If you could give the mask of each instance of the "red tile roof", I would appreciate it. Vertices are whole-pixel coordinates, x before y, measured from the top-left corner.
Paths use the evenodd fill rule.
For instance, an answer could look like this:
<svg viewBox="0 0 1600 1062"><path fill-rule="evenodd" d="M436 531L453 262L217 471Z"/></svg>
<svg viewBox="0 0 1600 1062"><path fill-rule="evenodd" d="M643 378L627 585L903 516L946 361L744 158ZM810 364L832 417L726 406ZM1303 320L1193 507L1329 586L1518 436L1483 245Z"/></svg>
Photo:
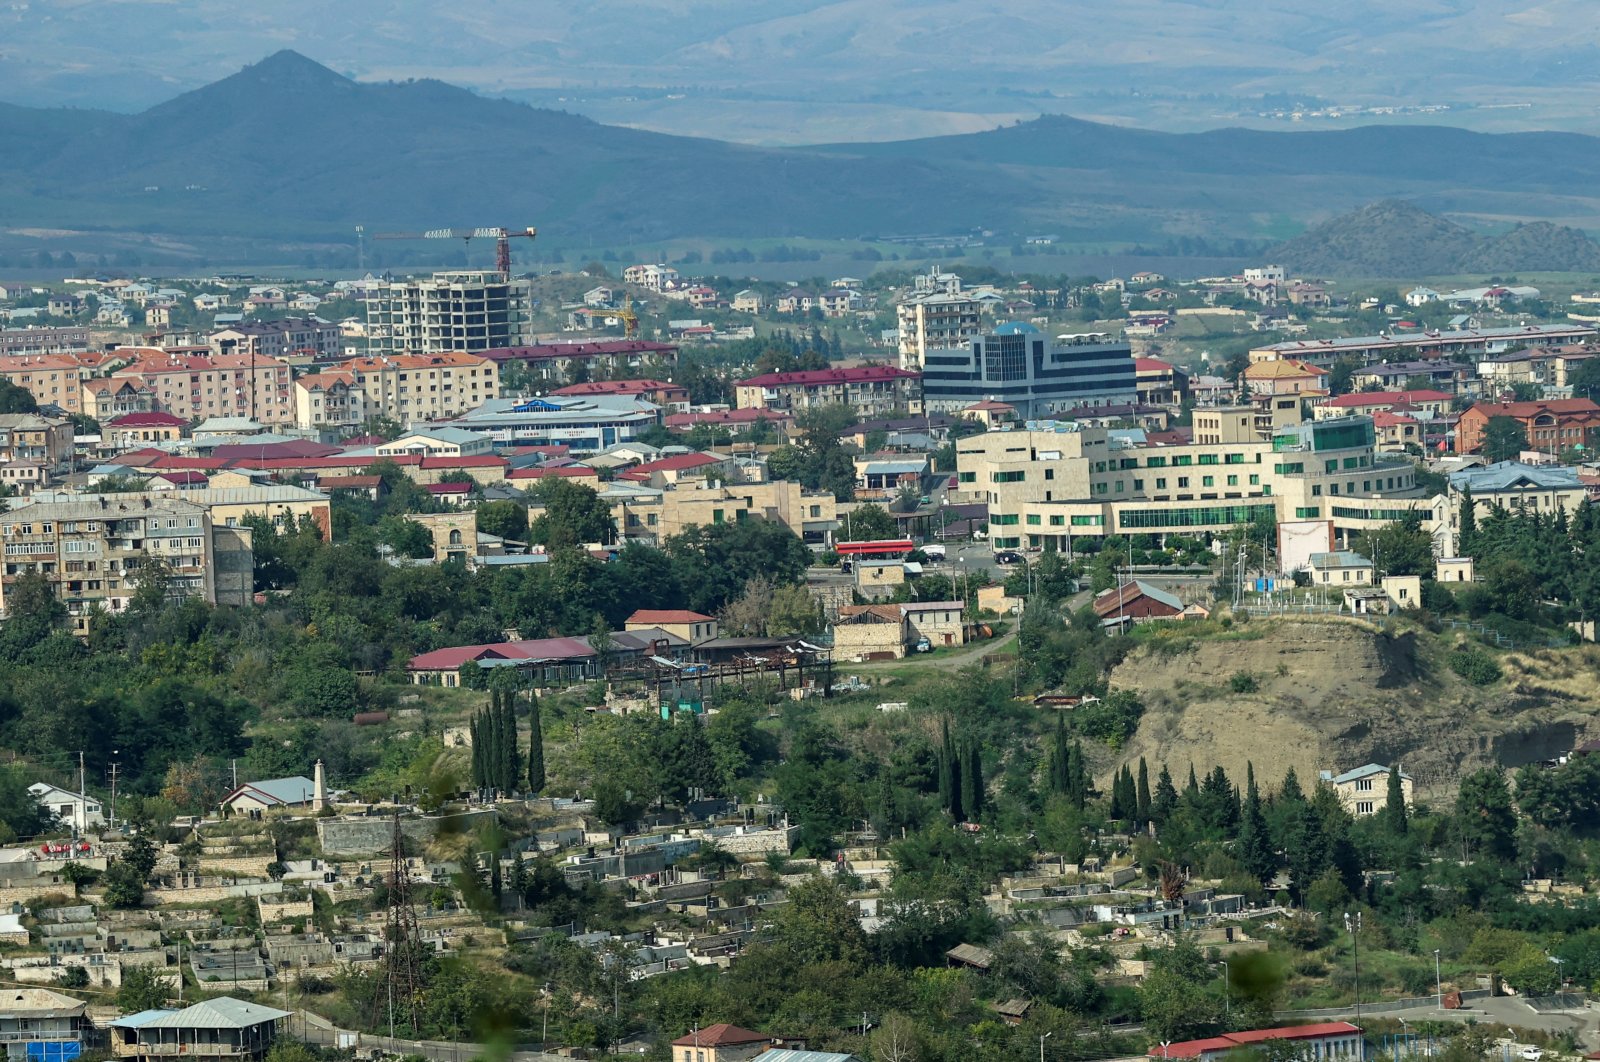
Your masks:
<svg viewBox="0 0 1600 1062"><path fill-rule="evenodd" d="M651 473L658 471L684 471L721 463L725 459L705 453L692 453L677 455L638 465L622 474L628 478L648 478Z"/></svg>
<svg viewBox="0 0 1600 1062"><path fill-rule="evenodd" d="M471 490L471 482L449 482L425 485L423 489L427 492L434 495L453 494L468 494Z"/></svg>
<svg viewBox="0 0 1600 1062"><path fill-rule="evenodd" d="M1490 417L1503 415L1519 419L1526 419L1542 413L1563 414L1600 413L1600 407L1588 398L1572 398L1568 399L1537 400L1497 404L1477 401L1469 410Z"/></svg>
<svg viewBox="0 0 1600 1062"><path fill-rule="evenodd" d="M1145 357L1134 358L1136 372L1166 372L1170 371L1175 367L1170 363L1160 359Z"/></svg>
<svg viewBox="0 0 1600 1062"><path fill-rule="evenodd" d="M918 373L892 366L884 365L834 369L768 373L735 382L737 387L822 386L827 384L881 382L899 379L914 379L918 377Z"/></svg>
<svg viewBox="0 0 1600 1062"><path fill-rule="evenodd" d="M752 407L743 409L680 413L667 416L663 424L670 429L689 428L699 424L746 424L763 420L778 421L791 419L790 415L782 411L763 408Z"/></svg>
<svg viewBox="0 0 1600 1062"><path fill-rule="evenodd" d="M188 422L183 418L164 412L138 412L121 415L107 422L107 427L185 427Z"/></svg>
<svg viewBox="0 0 1600 1062"><path fill-rule="evenodd" d="M639 609L627 618L626 625L641 624L655 626L671 623L675 624L712 622L714 618L688 610L661 610Z"/></svg>
<svg viewBox="0 0 1600 1062"><path fill-rule="evenodd" d="M726 1023L719 1023L692 1032L673 1041L672 1046L710 1047L729 1046L764 1042L768 1042L772 1039L767 1035Z"/></svg>
<svg viewBox="0 0 1600 1062"><path fill-rule="evenodd" d="M1328 1022L1323 1023L1272 1029L1251 1030L1222 1034L1216 1037L1152 1046L1147 1054L1152 1058L1169 1059L1199 1058L1206 1053L1222 1051L1270 1040L1300 1040L1361 1034L1361 1028L1348 1022Z"/></svg>
<svg viewBox="0 0 1600 1062"><path fill-rule="evenodd" d="M595 651L586 638L572 637L483 644L440 649L424 653L412 658L408 665L409 670L444 670L457 668L467 661L488 658L527 660L576 660L595 656Z"/></svg>

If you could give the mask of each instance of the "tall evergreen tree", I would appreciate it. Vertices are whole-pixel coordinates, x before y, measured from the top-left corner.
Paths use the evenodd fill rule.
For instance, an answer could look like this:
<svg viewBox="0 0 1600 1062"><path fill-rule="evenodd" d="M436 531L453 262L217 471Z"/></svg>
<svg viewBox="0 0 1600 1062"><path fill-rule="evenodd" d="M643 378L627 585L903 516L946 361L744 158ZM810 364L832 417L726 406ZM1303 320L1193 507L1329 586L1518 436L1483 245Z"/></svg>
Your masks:
<svg viewBox="0 0 1600 1062"><path fill-rule="evenodd" d="M542 792L546 783L545 759L541 711L536 695L530 692L530 735L527 773L529 792L536 795Z"/></svg>
<svg viewBox="0 0 1600 1062"><path fill-rule="evenodd" d="M1165 824L1176 809L1179 799L1169 768L1163 763L1152 799L1151 813L1153 821L1160 825Z"/></svg>
<svg viewBox="0 0 1600 1062"><path fill-rule="evenodd" d="M1068 792L1070 787L1070 758L1064 714L1058 713L1056 718L1057 726L1049 766L1049 788L1052 793L1064 794Z"/></svg>
<svg viewBox="0 0 1600 1062"><path fill-rule="evenodd" d="M1183 795L1184 802L1192 808L1197 808L1201 792L1193 763L1191 762L1189 769L1188 780Z"/></svg>
<svg viewBox="0 0 1600 1062"><path fill-rule="evenodd" d="M472 750L471 757L471 780L474 788L481 788L486 784L484 774L485 751L484 744L485 737L482 731L480 713L475 713L470 721L469 727Z"/></svg>
<svg viewBox="0 0 1600 1062"><path fill-rule="evenodd" d="M1291 765L1286 772L1284 780L1277 795L1278 801L1284 803L1305 802L1306 799L1294 769Z"/></svg>
<svg viewBox="0 0 1600 1062"><path fill-rule="evenodd" d="M1084 758L1081 742L1075 741L1069 751L1068 792L1072 804L1081 811L1086 805L1091 786L1087 767Z"/></svg>
<svg viewBox="0 0 1600 1062"><path fill-rule="evenodd" d="M984 786L980 750L976 739L969 738L964 744L964 754L962 758L962 804L968 821L977 820L980 816L984 801Z"/></svg>
<svg viewBox="0 0 1600 1062"><path fill-rule="evenodd" d="M1456 551L1458 556L1470 556L1477 537L1476 503L1469 488L1462 491L1458 517L1458 527Z"/></svg>
<svg viewBox="0 0 1600 1062"><path fill-rule="evenodd" d="M1140 757L1138 769L1136 792L1136 817L1142 825L1150 821L1152 797L1147 764L1144 757Z"/></svg>
<svg viewBox="0 0 1600 1062"><path fill-rule="evenodd" d="M1409 820L1400 770L1398 766L1392 766L1388 775L1385 813L1389 827L1396 835L1403 835L1409 830Z"/></svg>
<svg viewBox="0 0 1600 1062"><path fill-rule="evenodd" d="M515 692L509 689L501 692L501 724L504 741L500 751L501 757L500 766L503 790L507 792L517 791L522 777L520 750L517 739L517 729L515 709Z"/></svg>
<svg viewBox="0 0 1600 1062"><path fill-rule="evenodd" d="M1241 813L1239 836L1239 852L1240 860L1252 877L1261 882L1267 881L1276 869L1277 861L1271 842L1253 769L1253 764L1247 763L1247 785Z"/></svg>
<svg viewBox="0 0 1600 1062"><path fill-rule="evenodd" d="M955 797L955 778L952 749L948 718L941 720L941 736L938 757L938 793L940 804L944 809L949 810Z"/></svg>

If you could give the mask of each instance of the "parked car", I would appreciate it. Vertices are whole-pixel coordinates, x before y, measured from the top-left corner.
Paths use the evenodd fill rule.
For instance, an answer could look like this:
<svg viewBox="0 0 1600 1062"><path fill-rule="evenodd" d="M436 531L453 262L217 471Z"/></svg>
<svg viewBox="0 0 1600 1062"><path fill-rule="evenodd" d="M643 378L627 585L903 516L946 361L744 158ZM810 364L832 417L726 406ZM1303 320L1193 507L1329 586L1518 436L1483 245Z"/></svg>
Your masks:
<svg viewBox="0 0 1600 1062"><path fill-rule="evenodd" d="M925 637L918 640L914 647L916 652L921 653L930 652L932 648L930 640Z"/></svg>
<svg viewBox="0 0 1600 1062"><path fill-rule="evenodd" d="M995 562L1000 565L1013 565L1023 563L1024 559L1023 555L1014 551L999 551L994 555Z"/></svg>

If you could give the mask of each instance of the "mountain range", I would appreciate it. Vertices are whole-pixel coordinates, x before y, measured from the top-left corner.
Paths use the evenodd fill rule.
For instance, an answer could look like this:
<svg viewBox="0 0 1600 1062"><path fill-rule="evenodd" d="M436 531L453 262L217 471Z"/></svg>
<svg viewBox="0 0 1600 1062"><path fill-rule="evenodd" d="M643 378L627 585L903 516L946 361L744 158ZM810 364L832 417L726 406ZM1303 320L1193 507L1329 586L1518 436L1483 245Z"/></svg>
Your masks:
<svg viewBox="0 0 1600 1062"><path fill-rule="evenodd" d="M315 51L337 70L364 79L439 78L497 95L556 90L571 96L668 92L696 101L738 101L753 111L772 101L854 110L853 119L870 125L878 117L867 104L908 111L1125 113L1142 101L1161 100L1202 117L1236 100L1279 94L1325 97L1342 104L1455 103L1468 119L1537 111L1593 123L1592 93L1600 76L1600 10L1589 0L1420 0L1402 4L1363 0L1263 4L1254 0L892 0L501 0L365 0L357 5L314 0L31 0L0 8L0 82L15 102L137 110L224 76L276 47Z"/></svg>
<svg viewBox="0 0 1600 1062"><path fill-rule="evenodd" d="M1231 129L1185 134L1153 132L1050 116L982 133L883 143L768 149L603 125L572 114L486 97L438 81L356 82L292 51L282 51L245 70L135 114L0 105L0 231L58 239L74 233L139 233L174 249L230 240L352 243L355 224L370 232L463 225L539 226L543 245L590 247L631 245L691 237L750 239L992 231L997 241L1054 231L1064 243L1101 245L1187 236L1218 239L1278 237L1377 200L1402 198L1465 222L1546 221L1599 226L1600 139L1567 133L1486 134L1439 127L1368 127L1345 131L1280 133Z"/></svg>

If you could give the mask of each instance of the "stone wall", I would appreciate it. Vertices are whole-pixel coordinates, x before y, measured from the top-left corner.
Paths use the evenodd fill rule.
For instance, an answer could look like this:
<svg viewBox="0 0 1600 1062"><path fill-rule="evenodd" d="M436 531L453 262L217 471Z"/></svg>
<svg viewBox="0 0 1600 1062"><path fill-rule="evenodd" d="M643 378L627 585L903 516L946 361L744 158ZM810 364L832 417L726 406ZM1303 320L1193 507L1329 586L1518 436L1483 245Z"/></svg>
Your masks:
<svg viewBox="0 0 1600 1062"><path fill-rule="evenodd" d="M345 818L320 818L316 820L319 841L327 858L380 854L387 851L392 843L393 819L384 817L349 817ZM497 821L497 812L492 808L477 808L442 816L421 816L400 819L401 829L409 841L424 845L440 832L468 832Z"/></svg>

